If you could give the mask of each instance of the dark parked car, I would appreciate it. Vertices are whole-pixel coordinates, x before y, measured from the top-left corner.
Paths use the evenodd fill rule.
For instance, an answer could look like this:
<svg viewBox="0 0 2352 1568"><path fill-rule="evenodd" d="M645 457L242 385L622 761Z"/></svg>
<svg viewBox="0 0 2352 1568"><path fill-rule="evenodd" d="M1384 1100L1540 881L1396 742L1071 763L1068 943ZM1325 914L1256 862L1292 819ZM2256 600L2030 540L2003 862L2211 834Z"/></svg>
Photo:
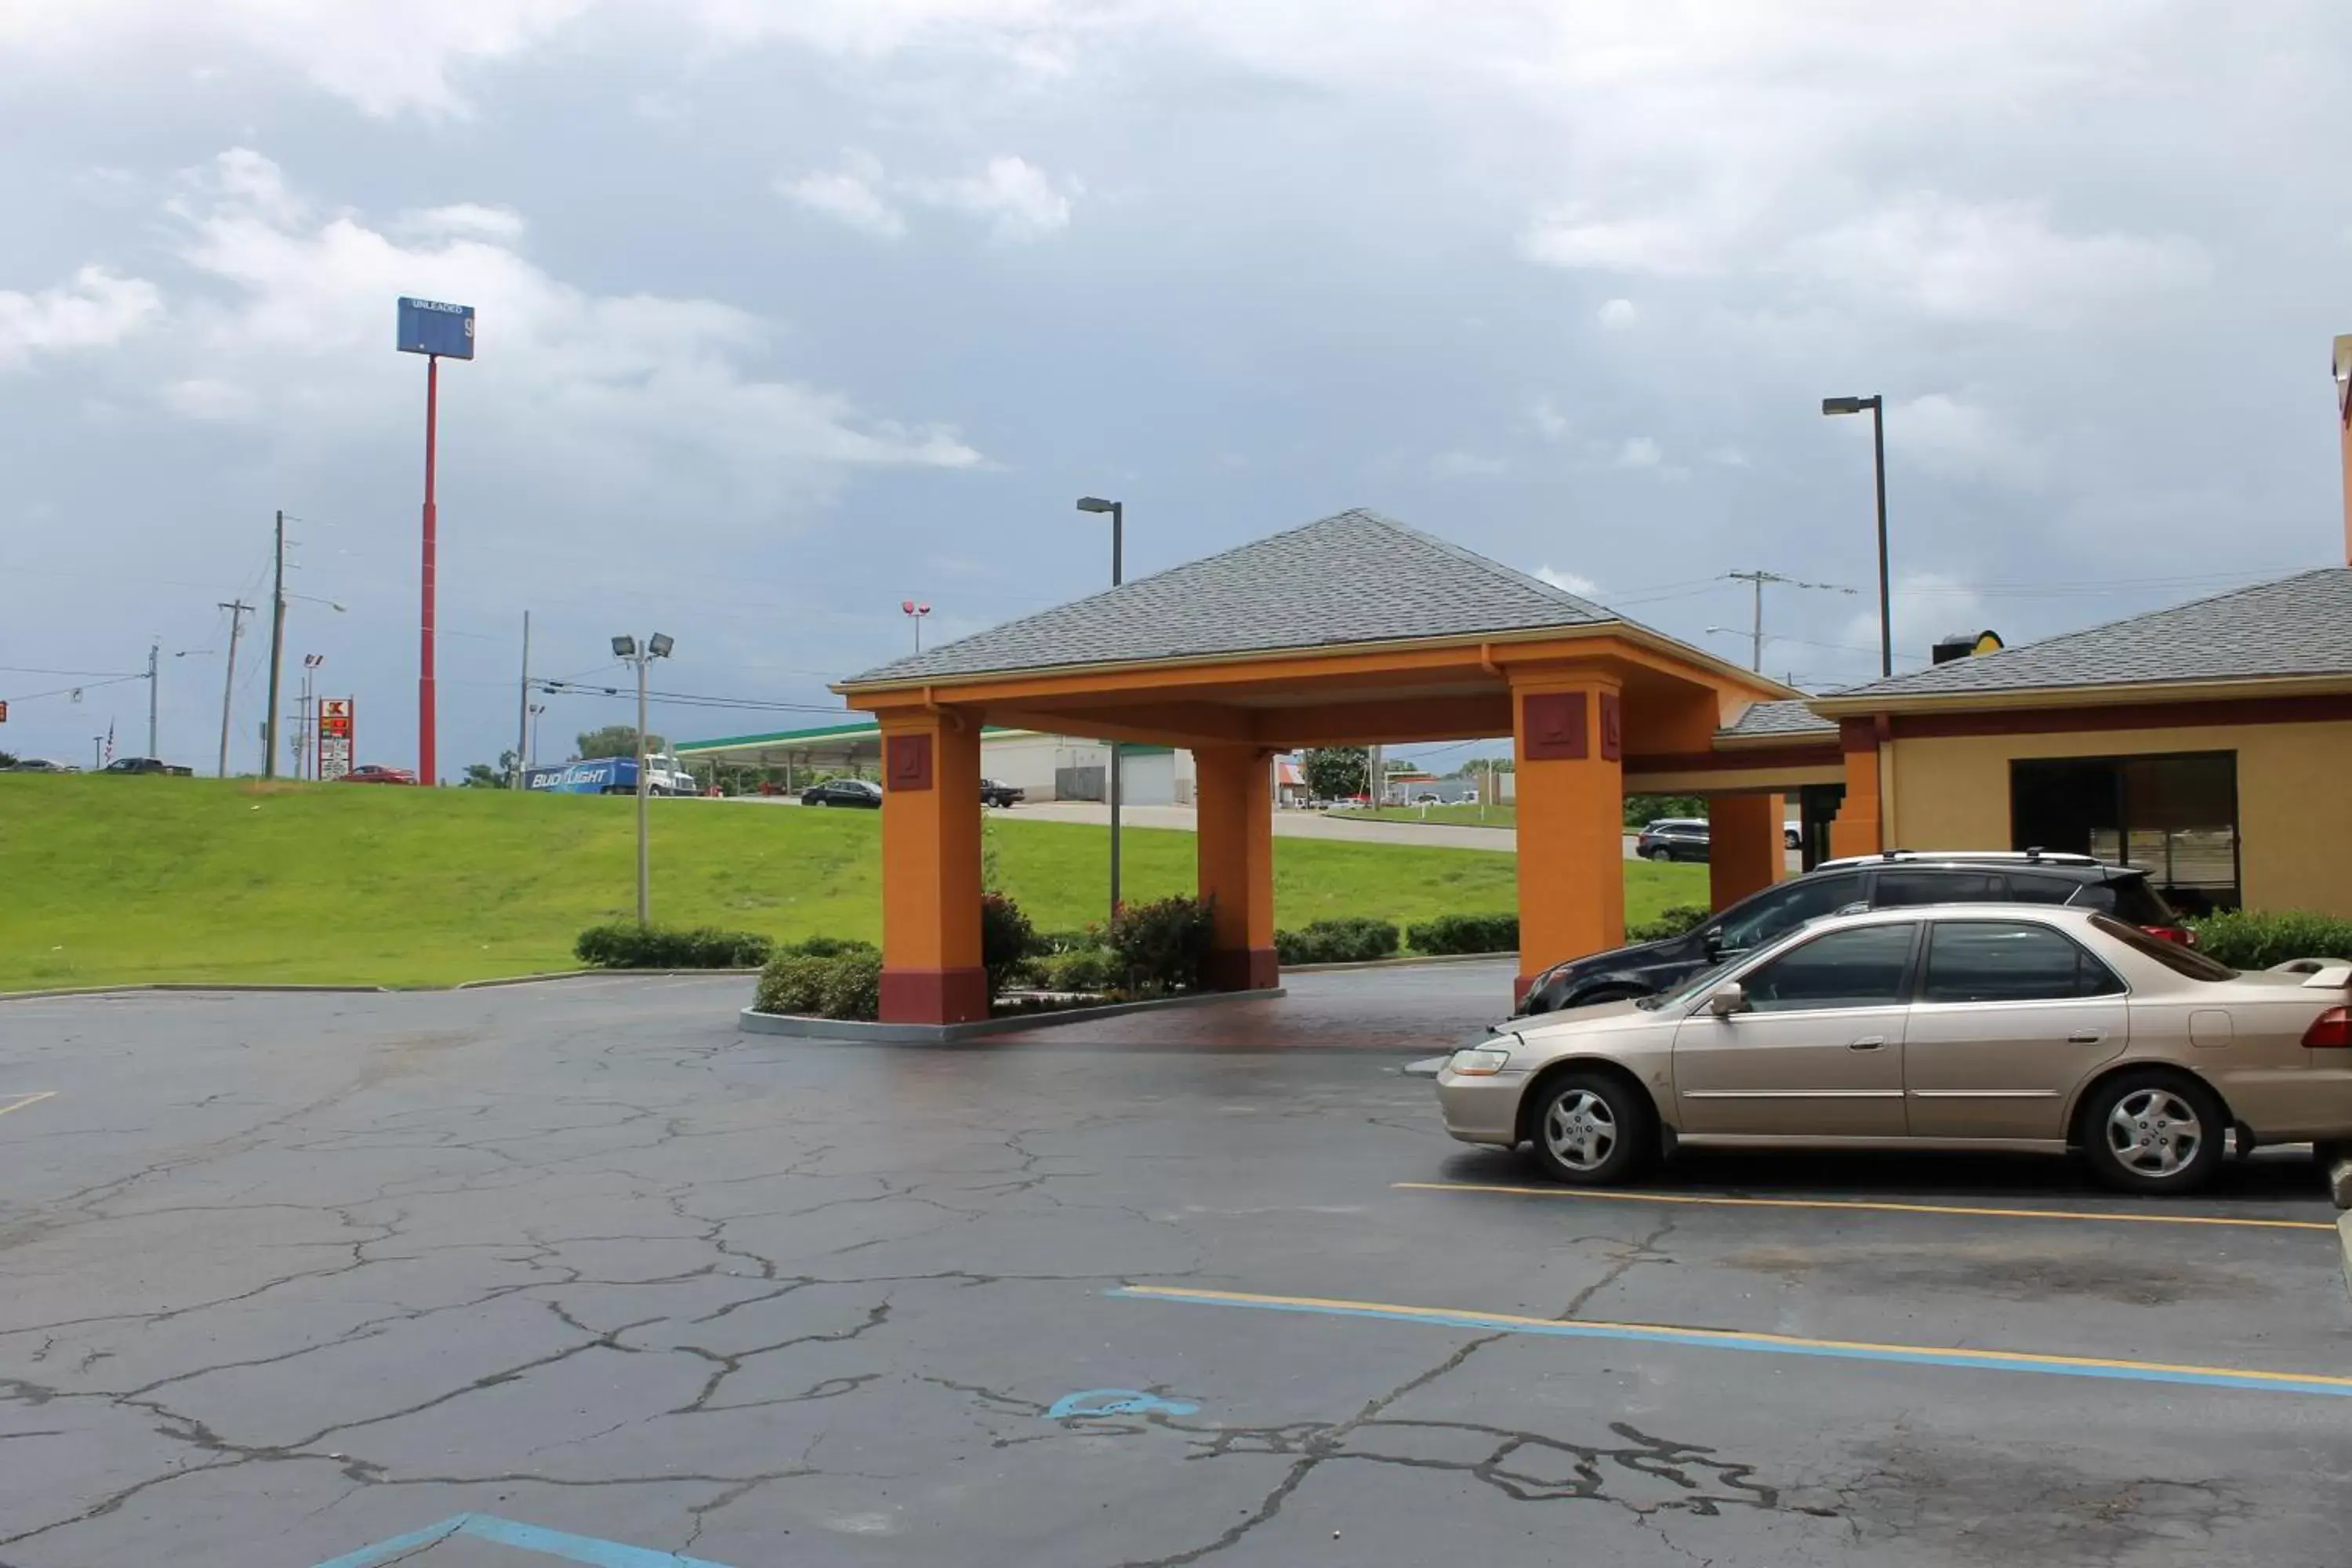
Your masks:
<svg viewBox="0 0 2352 1568"><path fill-rule="evenodd" d="M981 781L981 798L983 805L1007 809L1026 797L1022 788L984 777Z"/></svg>
<svg viewBox="0 0 2352 1568"><path fill-rule="evenodd" d="M877 784L860 779L835 779L819 784L804 790L800 799L804 806L837 806L879 808L882 804L883 793Z"/></svg>
<svg viewBox="0 0 2352 1568"><path fill-rule="evenodd" d="M417 784L417 777L412 770L383 764L364 764L356 767L342 776L340 783L399 785L413 785Z"/></svg>
<svg viewBox="0 0 2352 1568"><path fill-rule="evenodd" d="M1521 1010L1534 1014L1656 994L1729 955L1757 947L1807 921L1842 911L1932 904L2015 902L2068 905L2104 912L2164 939L2193 946L2193 938L2141 869L2108 865L2083 854L1898 852L1825 862L1812 872L1753 894L1680 937L1596 953L1555 965L1532 983Z"/></svg>
<svg viewBox="0 0 2352 1568"><path fill-rule="evenodd" d="M154 758L124 757L109 763L102 771L109 774L144 774L183 776L192 776L193 771L190 767L171 765Z"/></svg>
<svg viewBox="0 0 2352 1568"><path fill-rule="evenodd" d="M1641 858L1658 862L1683 861L1707 862L1710 839L1709 824L1704 819L1660 818L1642 829L1636 839L1635 853Z"/></svg>

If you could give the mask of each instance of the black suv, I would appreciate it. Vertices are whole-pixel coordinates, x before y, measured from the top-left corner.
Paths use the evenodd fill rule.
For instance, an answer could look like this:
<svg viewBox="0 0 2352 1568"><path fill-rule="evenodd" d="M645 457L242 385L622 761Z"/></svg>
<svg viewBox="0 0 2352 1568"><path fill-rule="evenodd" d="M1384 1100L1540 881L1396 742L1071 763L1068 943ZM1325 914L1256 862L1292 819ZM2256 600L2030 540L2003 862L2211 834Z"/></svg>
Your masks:
<svg viewBox="0 0 2352 1568"><path fill-rule="evenodd" d="M2141 869L2110 865L2084 855L2037 852L1896 852L1823 862L1811 872L1754 894L1676 938L1621 948L1562 963L1536 977L1522 1005L1522 1013L1537 1014L1658 994L1721 959L1767 942L1801 923L1836 912L1916 905L1993 902L2046 903L2095 909L2161 937L2186 943L2191 936Z"/></svg>

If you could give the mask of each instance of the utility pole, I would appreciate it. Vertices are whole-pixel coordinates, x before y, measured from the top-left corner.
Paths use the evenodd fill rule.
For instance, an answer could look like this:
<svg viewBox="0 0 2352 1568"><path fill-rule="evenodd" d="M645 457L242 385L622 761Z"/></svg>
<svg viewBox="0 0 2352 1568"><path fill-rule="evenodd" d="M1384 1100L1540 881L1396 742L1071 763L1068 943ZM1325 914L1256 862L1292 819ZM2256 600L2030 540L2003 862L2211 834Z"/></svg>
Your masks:
<svg viewBox="0 0 2352 1568"><path fill-rule="evenodd" d="M159 638L152 642L148 663L147 681L150 687L147 746L146 754L152 758L160 758L158 737L158 685L160 642Z"/></svg>
<svg viewBox="0 0 2352 1568"><path fill-rule="evenodd" d="M268 689L268 700L264 744L263 775L266 780L276 777L279 731L279 710L283 637L286 613L285 574L285 513L279 509L275 519L273 616Z"/></svg>
<svg viewBox="0 0 2352 1568"><path fill-rule="evenodd" d="M1763 626L1763 589L1769 584L1803 589L1827 591L1853 595L1857 591L1842 585L1800 581L1762 569L1733 572L1724 574L1725 579L1748 583L1753 588L1753 607L1751 629L1751 668L1760 673L1762 647L1765 639Z"/></svg>
<svg viewBox="0 0 2352 1568"><path fill-rule="evenodd" d="M518 740L515 754L516 761L510 787L520 791L525 785L525 766L530 749L529 742L530 679L530 615L527 609L523 614L522 649Z"/></svg>
<svg viewBox="0 0 2352 1568"><path fill-rule="evenodd" d="M219 604L218 607L230 612L233 617L227 652L218 757L218 775L226 779L229 752L230 720L237 644L240 637L243 617L256 607L244 603L241 599Z"/></svg>

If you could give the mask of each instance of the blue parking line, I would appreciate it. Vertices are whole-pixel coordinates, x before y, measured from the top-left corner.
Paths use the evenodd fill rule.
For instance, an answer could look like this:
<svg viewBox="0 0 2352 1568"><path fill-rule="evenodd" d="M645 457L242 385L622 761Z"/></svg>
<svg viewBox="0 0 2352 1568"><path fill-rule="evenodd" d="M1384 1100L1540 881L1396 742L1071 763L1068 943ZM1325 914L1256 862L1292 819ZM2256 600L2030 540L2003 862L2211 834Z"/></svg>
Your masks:
<svg viewBox="0 0 2352 1568"><path fill-rule="evenodd" d="M1248 1294L1167 1287L1121 1287L1105 1292L1113 1298L1185 1302L1265 1310L1432 1324L1485 1331L1553 1337L1626 1341L1784 1355L1829 1357L1904 1364L2216 1387L2248 1391L2352 1397L2352 1376L2179 1364L2015 1352L1878 1343L1670 1325L1567 1321L1352 1300Z"/></svg>
<svg viewBox="0 0 2352 1568"><path fill-rule="evenodd" d="M372 1568L446 1540L461 1536L478 1539L590 1568L726 1568L723 1564L654 1549L633 1546L481 1514L467 1512L319 1564L316 1568Z"/></svg>

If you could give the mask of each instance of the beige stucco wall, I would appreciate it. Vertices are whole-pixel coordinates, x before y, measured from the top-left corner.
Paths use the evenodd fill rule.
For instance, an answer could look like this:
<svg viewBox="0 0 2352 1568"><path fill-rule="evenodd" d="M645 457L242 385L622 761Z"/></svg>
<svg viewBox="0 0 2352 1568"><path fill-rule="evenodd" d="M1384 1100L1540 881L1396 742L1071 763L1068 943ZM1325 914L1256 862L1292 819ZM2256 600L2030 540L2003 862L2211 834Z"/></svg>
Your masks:
<svg viewBox="0 0 2352 1568"><path fill-rule="evenodd" d="M1909 848L2010 848L2011 844L2009 762L2017 758L2089 757L2146 753L2225 751L2236 752L2242 888L2247 908L2314 910L2352 918L2352 721L1899 739L1881 749L1891 766L1885 842Z"/></svg>

